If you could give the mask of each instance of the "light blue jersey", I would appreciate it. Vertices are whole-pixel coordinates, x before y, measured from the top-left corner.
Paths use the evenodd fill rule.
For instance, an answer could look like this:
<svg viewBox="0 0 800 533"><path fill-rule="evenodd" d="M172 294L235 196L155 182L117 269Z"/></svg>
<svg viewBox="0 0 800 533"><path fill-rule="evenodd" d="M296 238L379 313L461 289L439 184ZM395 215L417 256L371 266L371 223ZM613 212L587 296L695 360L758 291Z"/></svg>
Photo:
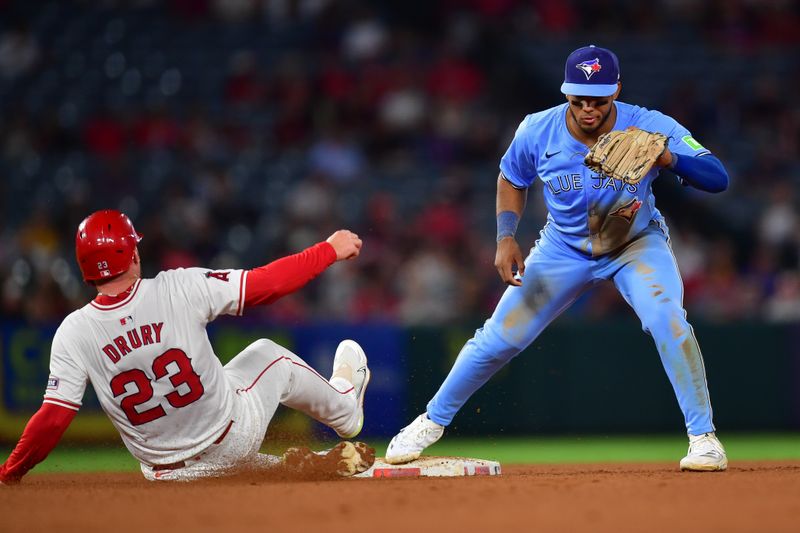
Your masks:
<svg viewBox="0 0 800 533"><path fill-rule="evenodd" d="M638 185L628 185L594 173L582 163L589 148L575 139L566 128L567 103L525 117L499 166L504 176L515 188L526 189L538 178L544 182L544 199L550 214L540 237L526 259L522 286L508 286L492 315L465 345L449 374L427 407L429 419L447 426L469 397L505 364L536 340L541 331L588 289L601 281L611 282L639 316L643 330L652 336L684 416L688 433L695 436L714 431L710 401L700 349L683 307L683 286L661 213L656 208L651 186L659 171L655 168ZM672 153L690 157L709 154L682 125L664 114L615 101L618 116L612 129L621 130L631 126L667 135Z"/></svg>
<svg viewBox="0 0 800 533"><path fill-rule="evenodd" d="M526 117L519 126L512 142L500 163L500 168L507 180L516 188L528 188L538 177L544 184L543 193L548 215L545 231L550 237L588 255L599 256L617 249L646 228L653 221L665 228L663 218L656 207L651 184L659 172L655 168L637 185L628 185L608 177L598 175L582 163L589 148L577 140L568 131L565 118L569 104L566 103ZM670 117L658 112L616 101L617 117L612 130L623 130L630 126L653 132L663 133L669 140L669 149L680 156L697 156L707 154L707 150L694 140L688 130Z"/></svg>

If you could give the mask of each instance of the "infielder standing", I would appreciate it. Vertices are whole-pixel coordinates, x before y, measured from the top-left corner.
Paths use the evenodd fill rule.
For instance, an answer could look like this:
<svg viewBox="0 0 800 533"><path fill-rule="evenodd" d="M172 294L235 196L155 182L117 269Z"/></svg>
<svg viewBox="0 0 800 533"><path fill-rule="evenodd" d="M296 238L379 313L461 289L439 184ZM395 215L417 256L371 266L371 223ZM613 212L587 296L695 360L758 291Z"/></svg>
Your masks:
<svg viewBox="0 0 800 533"><path fill-rule="evenodd" d="M269 303L302 287L336 261L358 257L363 242L353 232L341 230L307 250L251 270L213 270L198 268L168 270L151 279L142 279L138 243L141 238L126 215L109 209L92 214L80 224L76 237L76 255L84 279L97 288L97 298L66 317L53 338L49 378L42 407L29 421L16 448L0 469L0 482L16 483L54 448L80 408L87 382L91 382L102 406L147 479L187 480L226 474L245 468L270 467L278 458L258 453L270 420L280 404L299 410L329 426L345 439L357 436L363 424L363 398L370 376L364 351L353 340L342 341L336 352L330 381L321 376L299 357L268 339L257 340L223 367L213 351L205 327L221 314L241 315L247 307ZM351 443L334 449L350 462L347 474L368 467Z"/></svg>
<svg viewBox="0 0 800 533"><path fill-rule="evenodd" d="M655 206L652 183L664 166L679 176L683 184L708 192L721 192L728 187L728 176L721 162L691 136L687 129L663 113L616 101L621 89L617 56L608 50L590 45L572 52L566 61L564 82L560 89L568 102L525 117L501 161L497 189L497 250L495 264L503 280L509 285L492 315L463 348L449 374L423 413L391 440L386 461L398 464L416 459L424 449L438 440L469 397L503 366L533 342L542 330L593 284L610 279L639 316L644 330L653 338L684 415L690 443L687 456L680 461L681 470L724 470L728 466L725 451L716 436L703 361L695 335L683 307L683 286L671 248L665 220ZM636 186L601 175L584 166L584 157L602 134L631 127L667 135L668 147ZM539 238L525 261L514 235L525 206L528 189L536 178L544 182L544 199L549 213Z"/></svg>

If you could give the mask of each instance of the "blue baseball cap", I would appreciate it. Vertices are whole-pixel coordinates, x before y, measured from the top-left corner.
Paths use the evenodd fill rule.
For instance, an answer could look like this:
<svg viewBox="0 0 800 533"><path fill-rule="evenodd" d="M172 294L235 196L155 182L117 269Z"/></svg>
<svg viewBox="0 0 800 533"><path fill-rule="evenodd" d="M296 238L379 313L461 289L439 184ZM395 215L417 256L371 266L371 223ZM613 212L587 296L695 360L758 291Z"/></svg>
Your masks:
<svg viewBox="0 0 800 533"><path fill-rule="evenodd" d="M618 59L614 53L607 49L591 45L574 50L566 59L564 82L561 87L561 92L566 95L589 96L601 97L613 95L616 91L620 76Z"/></svg>

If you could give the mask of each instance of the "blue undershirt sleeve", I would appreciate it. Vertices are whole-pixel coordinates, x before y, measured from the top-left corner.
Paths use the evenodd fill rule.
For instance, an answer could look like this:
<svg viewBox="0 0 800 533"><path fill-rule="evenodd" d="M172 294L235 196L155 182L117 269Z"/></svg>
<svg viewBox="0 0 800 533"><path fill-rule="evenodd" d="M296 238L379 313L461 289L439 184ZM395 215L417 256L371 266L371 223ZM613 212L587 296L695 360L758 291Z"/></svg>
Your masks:
<svg viewBox="0 0 800 533"><path fill-rule="evenodd" d="M679 155L673 152L673 163L670 169L681 178L683 182L696 188L708 192L717 193L726 190L729 184L729 176L721 161L716 157L710 154L697 157L683 155Z"/></svg>

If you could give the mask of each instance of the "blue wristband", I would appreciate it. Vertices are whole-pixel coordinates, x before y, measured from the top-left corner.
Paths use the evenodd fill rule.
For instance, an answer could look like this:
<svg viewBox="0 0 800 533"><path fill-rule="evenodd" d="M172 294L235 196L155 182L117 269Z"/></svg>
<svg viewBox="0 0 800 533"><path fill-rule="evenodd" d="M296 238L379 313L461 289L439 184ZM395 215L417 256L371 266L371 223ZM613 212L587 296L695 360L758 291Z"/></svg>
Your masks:
<svg viewBox="0 0 800 533"><path fill-rule="evenodd" d="M512 211L503 211L497 215L497 242L506 237L514 237L519 223L519 215Z"/></svg>

